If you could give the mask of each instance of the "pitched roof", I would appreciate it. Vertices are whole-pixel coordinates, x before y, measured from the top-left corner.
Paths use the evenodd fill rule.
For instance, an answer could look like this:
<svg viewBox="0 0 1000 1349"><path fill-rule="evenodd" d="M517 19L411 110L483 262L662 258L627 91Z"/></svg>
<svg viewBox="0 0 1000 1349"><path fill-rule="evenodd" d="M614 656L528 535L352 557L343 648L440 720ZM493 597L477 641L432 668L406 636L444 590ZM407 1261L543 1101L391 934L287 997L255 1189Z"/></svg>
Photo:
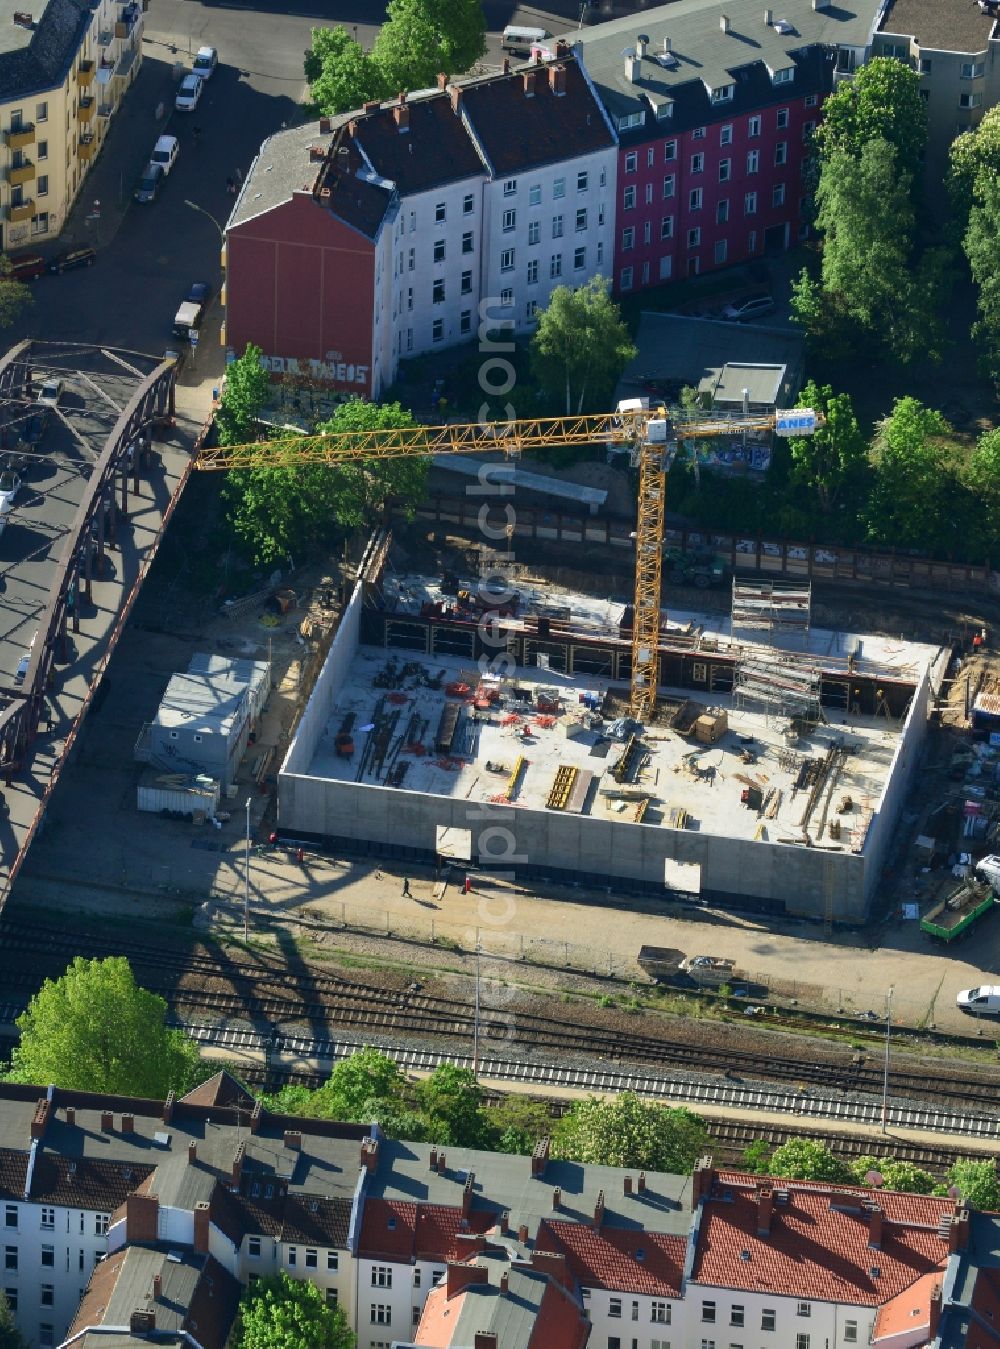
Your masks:
<svg viewBox="0 0 1000 1349"><path fill-rule="evenodd" d="M937 1228L954 1211L951 1199L777 1180L768 1236L758 1236L757 1184L735 1173L719 1173L702 1209L691 1281L696 1283L824 1301L835 1300L874 1307L893 1298L924 1275L938 1269L948 1254L947 1240ZM875 1203L883 1211L881 1240L877 1250L869 1244L871 1215L861 1205Z"/></svg>
<svg viewBox="0 0 1000 1349"><path fill-rule="evenodd" d="M28 28L14 22L14 14L27 8L18 0L0 0L0 87L4 92L4 101L10 101L25 93L38 92L62 83L90 23L91 7L83 0L49 0L43 4L41 16Z"/></svg>
<svg viewBox="0 0 1000 1349"><path fill-rule="evenodd" d="M219 1071L181 1098L183 1102L196 1105L247 1108L252 1109L255 1103L255 1097L230 1073L224 1069Z"/></svg>
<svg viewBox="0 0 1000 1349"><path fill-rule="evenodd" d="M493 1332L501 1349L584 1349L591 1329L576 1299L547 1273L520 1262L514 1263L493 1253L476 1255L469 1263L484 1272L476 1282L465 1283L449 1297L447 1279L429 1292L412 1344L437 1349L464 1349L473 1343L478 1332Z"/></svg>
<svg viewBox="0 0 1000 1349"><path fill-rule="evenodd" d="M0 1151L0 1198L22 1200L24 1196L28 1161L28 1152L3 1147Z"/></svg>
<svg viewBox="0 0 1000 1349"><path fill-rule="evenodd" d="M447 1260L454 1258L458 1251L456 1237L460 1232L485 1233L496 1225L496 1213L473 1209L468 1218L463 1218L461 1209L449 1206L369 1198L365 1204L358 1254L370 1257L380 1256L404 1260L414 1258Z"/></svg>
<svg viewBox="0 0 1000 1349"><path fill-rule="evenodd" d="M111 1213L155 1171L155 1166L83 1157L68 1157L41 1150L37 1154L31 1180L31 1199L37 1202L45 1201L74 1208Z"/></svg>
<svg viewBox="0 0 1000 1349"><path fill-rule="evenodd" d="M687 1241L681 1237L603 1226L598 1230L582 1224L544 1219L540 1224L536 1241L536 1249L565 1254L569 1270L580 1286L679 1298Z"/></svg>
<svg viewBox="0 0 1000 1349"><path fill-rule="evenodd" d="M392 180L402 195L421 192L453 181L484 174L484 166L460 116L453 111L450 95L445 91L425 97L410 97L405 104L405 131L397 123L397 113L391 104L358 119L355 139L376 172L383 178Z"/></svg>
<svg viewBox="0 0 1000 1349"><path fill-rule="evenodd" d="M937 1270L920 1278L902 1292L879 1308L873 1328L871 1343L876 1346L880 1341L920 1329L926 1329L929 1337L931 1326L931 1299L936 1289L940 1296L943 1270Z"/></svg>

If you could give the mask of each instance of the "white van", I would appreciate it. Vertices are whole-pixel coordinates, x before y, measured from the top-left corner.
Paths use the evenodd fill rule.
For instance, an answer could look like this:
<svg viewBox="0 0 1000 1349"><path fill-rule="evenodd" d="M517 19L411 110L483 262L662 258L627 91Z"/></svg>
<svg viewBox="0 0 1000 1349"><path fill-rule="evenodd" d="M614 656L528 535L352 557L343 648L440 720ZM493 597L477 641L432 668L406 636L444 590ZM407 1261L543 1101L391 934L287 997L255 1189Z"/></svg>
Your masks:
<svg viewBox="0 0 1000 1349"><path fill-rule="evenodd" d="M36 630L32 637L29 649L20 658L17 665L14 677L14 682L15 686L20 686L24 682L30 662L33 649L39 632Z"/></svg>
<svg viewBox="0 0 1000 1349"><path fill-rule="evenodd" d="M1000 985L985 985L961 991L957 996L957 1005L960 1011L973 1015L981 1015L1000 1016Z"/></svg>
<svg viewBox="0 0 1000 1349"><path fill-rule="evenodd" d="M535 45L545 47L551 42L552 36L546 29L513 25L508 25L503 31L501 43L503 50L514 52L522 52L527 55Z"/></svg>

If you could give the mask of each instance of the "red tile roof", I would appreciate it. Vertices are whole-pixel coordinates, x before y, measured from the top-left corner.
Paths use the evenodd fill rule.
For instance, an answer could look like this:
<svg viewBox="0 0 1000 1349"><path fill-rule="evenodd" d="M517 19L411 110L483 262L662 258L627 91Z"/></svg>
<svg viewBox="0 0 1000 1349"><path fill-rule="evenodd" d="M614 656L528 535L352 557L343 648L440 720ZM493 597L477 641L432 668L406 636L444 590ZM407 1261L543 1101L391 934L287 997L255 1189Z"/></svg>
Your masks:
<svg viewBox="0 0 1000 1349"><path fill-rule="evenodd" d="M944 1265L940 1269L922 1277L879 1309L873 1329L872 1343L877 1345L879 1341L919 1329L927 1328L929 1334L931 1315L930 1308L932 1293L941 1287Z"/></svg>
<svg viewBox="0 0 1000 1349"><path fill-rule="evenodd" d="M598 1231L581 1224L562 1221L541 1220L536 1241L536 1249L565 1254L569 1271L582 1286L668 1297L679 1297L687 1241L682 1237L604 1226Z"/></svg>
<svg viewBox="0 0 1000 1349"><path fill-rule="evenodd" d="M191 1298L184 1321L184 1326L204 1349L224 1349L228 1342L237 1311L242 1291L240 1283L212 1257L208 1256Z"/></svg>
<svg viewBox="0 0 1000 1349"><path fill-rule="evenodd" d="M947 1243L938 1233L938 1223L953 1210L952 1200L844 1187L775 1180L773 1186L788 1195L787 1202L774 1202L769 1235L759 1238L756 1188L746 1177L721 1173L703 1206L692 1278L696 1283L819 1300L838 1300L873 1306L886 1302L941 1264L948 1254ZM884 1212L881 1244L877 1250L869 1246L869 1215L861 1209L861 1203L875 1201ZM836 1195L858 1199L858 1208L830 1207Z"/></svg>
<svg viewBox="0 0 1000 1349"><path fill-rule="evenodd" d="M459 1207L369 1198L364 1207L364 1216L358 1253L362 1257L382 1257L406 1260L413 1258L448 1260L456 1258L459 1253L455 1239L459 1232L486 1233L496 1225L496 1213L475 1209L465 1220Z"/></svg>
<svg viewBox="0 0 1000 1349"><path fill-rule="evenodd" d="M973 1310L992 1327L995 1342L1000 1343L1000 1269L981 1269L976 1277L971 1304Z"/></svg>
<svg viewBox="0 0 1000 1349"><path fill-rule="evenodd" d="M23 1200L27 1172L28 1152L4 1148L0 1150L0 1198Z"/></svg>
<svg viewBox="0 0 1000 1349"><path fill-rule="evenodd" d="M418 193L457 180L485 174L484 166L461 120L452 109L451 98L447 92L407 102L406 106L407 130L400 132L391 106L357 119L356 141L379 175L394 182L401 194Z"/></svg>
<svg viewBox="0 0 1000 1349"><path fill-rule="evenodd" d="M529 1349L585 1349L590 1334L590 1324L584 1317L581 1310L565 1289L550 1281L541 1302L529 1342Z"/></svg>
<svg viewBox="0 0 1000 1349"><path fill-rule="evenodd" d="M72 1158L41 1151L37 1155L31 1183L31 1198L37 1202L47 1201L74 1208L104 1212L114 1212L123 1204L128 1196L153 1174L155 1168L149 1165L84 1157Z"/></svg>

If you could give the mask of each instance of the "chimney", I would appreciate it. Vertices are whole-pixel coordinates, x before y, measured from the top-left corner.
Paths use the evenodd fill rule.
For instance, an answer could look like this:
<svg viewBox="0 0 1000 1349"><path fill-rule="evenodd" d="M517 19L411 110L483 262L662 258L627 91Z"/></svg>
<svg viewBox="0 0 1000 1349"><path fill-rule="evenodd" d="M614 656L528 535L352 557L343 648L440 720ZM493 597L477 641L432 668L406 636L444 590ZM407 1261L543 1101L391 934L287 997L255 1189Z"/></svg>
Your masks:
<svg viewBox="0 0 1000 1349"><path fill-rule="evenodd" d="M152 1297L154 1301L158 1300L161 1296L162 1292L162 1275L157 1271L153 1276L152 1287Z"/></svg>
<svg viewBox="0 0 1000 1349"><path fill-rule="evenodd" d="M948 1234L948 1248L950 1254L967 1248L969 1239L970 1217L969 1209L966 1204L956 1205L956 1211L952 1218Z"/></svg>
<svg viewBox="0 0 1000 1349"><path fill-rule="evenodd" d="M393 115L398 130L400 134L406 134L409 130L409 109L404 100L400 101L393 109Z"/></svg>
<svg viewBox="0 0 1000 1349"><path fill-rule="evenodd" d="M377 1170L379 1158L379 1143L377 1138L367 1138L362 1141L361 1150L361 1165L366 1168L368 1172L373 1174Z"/></svg>
<svg viewBox="0 0 1000 1349"><path fill-rule="evenodd" d="M773 23L773 10L768 8L764 10L764 22L766 27L771 27Z"/></svg>
<svg viewBox="0 0 1000 1349"><path fill-rule="evenodd" d="M162 1122L169 1125L172 1121L176 1101L176 1094L172 1089L167 1095L162 1108Z"/></svg>
<svg viewBox="0 0 1000 1349"><path fill-rule="evenodd" d="M195 1140L191 1140L188 1144L188 1161L190 1165L195 1165L197 1161L197 1144Z"/></svg>
<svg viewBox="0 0 1000 1349"><path fill-rule="evenodd" d="M326 151L324 147L319 145L313 145L309 147L309 156L310 162L321 162L325 160L326 156Z"/></svg>
<svg viewBox="0 0 1000 1349"><path fill-rule="evenodd" d="M498 1349L498 1338L495 1332L476 1331L474 1335L473 1349Z"/></svg>
<svg viewBox="0 0 1000 1349"><path fill-rule="evenodd" d="M605 1196L602 1188L599 1192L595 1206L593 1220L593 1227L599 1231L602 1224L605 1211Z"/></svg>
<svg viewBox="0 0 1000 1349"><path fill-rule="evenodd" d="M449 1262L446 1269L446 1301L450 1299L466 1288L473 1285L483 1285L488 1282L489 1270L484 1266L454 1262Z"/></svg>
<svg viewBox="0 0 1000 1349"><path fill-rule="evenodd" d="M701 1200L707 1198L711 1192L714 1178L713 1158L707 1154L702 1156L696 1164L692 1176L692 1209L696 1208Z"/></svg>
<svg viewBox="0 0 1000 1349"><path fill-rule="evenodd" d="M154 1243L157 1239L159 1203L156 1195L141 1194L134 1192L127 1196L125 1206L125 1239L127 1244L135 1243L139 1244Z"/></svg>
<svg viewBox="0 0 1000 1349"><path fill-rule="evenodd" d="M75 1126L75 1107L67 1106L65 1112L65 1119L68 1126Z"/></svg>
<svg viewBox="0 0 1000 1349"><path fill-rule="evenodd" d="M50 1102L45 1098L41 1098L37 1101L30 1126L30 1139L37 1140L43 1138L46 1130L52 1107Z"/></svg>
<svg viewBox="0 0 1000 1349"><path fill-rule="evenodd" d="M300 1130L284 1130L283 1137L283 1143L285 1148L291 1150L300 1151L302 1146L302 1136Z"/></svg>
<svg viewBox="0 0 1000 1349"><path fill-rule="evenodd" d="M262 1118L263 1108L259 1100L255 1102L250 1118L250 1133L255 1135L259 1133Z"/></svg>
<svg viewBox="0 0 1000 1349"><path fill-rule="evenodd" d="M193 1219L193 1247L196 1252L205 1254L209 1252L210 1205L208 1201L197 1201L194 1206Z"/></svg>
<svg viewBox="0 0 1000 1349"><path fill-rule="evenodd" d="M232 1165L232 1171L231 1182L233 1187L238 1188L240 1185L242 1177L242 1172L246 1148L245 1142L240 1142L237 1146Z"/></svg>
<svg viewBox="0 0 1000 1349"><path fill-rule="evenodd" d="M536 1250L531 1253L530 1265L532 1269L550 1275L555 1282L568 1289L570 1285L565 1254Z"/></svg>
<svg viewBox="0 0 1000 1349"><path fill-rule="evenodd" d="M448 87L448 75L443 72L439 72L437 77L438 89L443 92Z"/></svg>
<svg viewBox="0 0 1000 1349"><path fill-rule="evenodd" d="M731 31L730 18L724 13L720 15L720 28L723 33L728 33Z"/></svg>
<svg viewBox="0 0 1000 1349"><path fill-rule="evenodd" d="M769 1185L760 1185L757 1190L757 1233L758 1237L766 1237L770 1235L773 1206L773 1188Z"/></svg>
<svg viewBox="0 0 1000 1349"><path fill-rule="evenodd" d="M130 1313L129 1328L130 1335L134 1337L141 1337L150 1335L156 1330L156 1321L155 1312L149 1309L136 1309Z"/></svg>
<svg viewBox="0 0 1000 1349"><path fill-rule="evenodd" d="M134 1115L130 1114L123 1114L121 1118L121 1132L124 1134L134 1134Z"/></svg>
<svg viewBox="0 0 1000 1349"><path fill-rule="evenodd" d="M623 1182L623 1192L625 1196L631 1196L633 1192L633 1181L631 1176L625 1175Z"/></svg>
<svg viewBox="0 0 1000 1349"><path fill-rule="evenodd" d="M319 131L321 135L328 135L331 131L331 119L327 117L319 118Z"/></svg>
<svg viewBox="0 0 1000 1349"><path fill-rule="evenodd" d="M522 78L525 97L530 98L534 96L535 88L536 73L533 69L522 72Z"/></svg>
<svg viewBox="0 0 1000 1349"><path fill-rule="evenodd" d="M503 1296L507 1294L509 1289L509 1272L505 1269L501 1274L499 1287L500 1295Z"/></svg>
<svg viewBox="0 0 1000 1349"><path fill-rule="evenodd" d="M371 114L377 112L380 108L381 105L379 100L368 100L363 103L363 112L366 114ZM405 100L405 95L400 96Z"/></svg>
<svg viewBox="0 0 1000 1349"><path fill-rule="evenodd" d="M529 1237L529 1229L527 1223L519 1225L517 1234L519 1243L523 1245L527 1244Z"/></svg>
<svg viewBox="0 0 1000 1349"><path fill-rule="evenodd" d="M877 1250L881 1248L882 1242L883 1218L883 1211L880 1205L875 1204L870 1206L869 1213L869 1247Z"/></svg>
<svg viewBox="0 0 1000 1349"><path fill-rule="evenodd" d="M630 52L625 55L625 75L627 80L631 83L635 83L639 82L641 75L641 59L633 53Z"/></svg>
<svg viewBox="0 0 1000 1349"><path fill-rule="evenodd" d="M561 1187L557 1186L552 1191L551 1201L553 1210L558 1210L561 1205Z"/></svg>
<svg viewBox="0 0 1000 1349"><path fill-rule="evenodd" d="M669 36L665 36L662 41L662 49L664 54L670 54L672 50L672 40Z"/></svg>
<svg viewBox="0 0 1000 1349"><path fill-rule="evenodd" d="M929 1303L929 1337L933 1341L936 1336L939 1327L942 1310L942 1285L938 1283L933 1286Z"/></svg>
<svg viewBox="0 0 1000 1349"><path fill-rule="evenodd" d="M109 1133L113 1131L114 1120L113 1113L104 1111L101 1115L101 1132Z"/></svg>
<svg viewBox="0 0 1000 1349"><path fill-rule="evenodd" d="M543 1137L536 1142L531 1157L531 1177L541 1179L544 1175L549 1158L551 1142L550 1137Z"/></svg>
<svg viewBox="0 0 1000 1349"><path fill-rule="evenodd" d="M646 35L639 35L636 40L636 55L640 59L646 58L649 40Z"/></svg>
<svg viewBox="0 0 1000 1349"><path fill-rule="evenodd" d="M488 1244L486 1235L482 1233L474 1233L467 1231L460 1231L455 1234L454 1240L455 1258L457 1262L464 1263L471 1255L485 1251Z"/></svg>
<svg viewBox="0 0 1000 1349"><path fill-rule="evenodd" d="M637 1190L639 1194L644 1194L646 1187L646 1178L644 1172L640 1172L637 1184Z"/></svg>
<svg viewBox="0 0 1000 1349"><path fill-rule="evenodd" d="M504 57L502 63L502 73L505 75L509 75L510 71L510 61L508 57Z"/></svg>
<svg viewBox="0 0 1000 1349"><path fill-rule="evenodd" d="M462 1211L463 1217L468 1217L471 1211L474 1194L475 1180L475 1176L474 1172L470 1171L467 1176L463 1190L462 1203Z"/></svg>
<svg viewBox="0 0 1000 1349"><path fill-rule="evenodd" d="M438 1154L438 1159L437 1171L440 1176L444 1176L446 1173L446 1155L443 1151Z"/></svg>
<svg viewBox="0 0 1000 1349"><path fill-rule="evenodd" d="M436 1170L438 1154L436 1146L430 1149L429 1160L429 1167L432 1171Z"/></svg>
<svg viewBox="0 0 1000 1349"><path fill-rule="evenodd" d="M821 11L827 9L827 0L812 0L812 7L814 11Z"/></svg>
<svg viewBox="0 0 1000 1349"><path fill-rule="evenodd" d="M555 56L558 60L570 56L570 48L568 43L561 38L556 41L555 48Z"/></svg>
<svg viewBox="0 0 1000 1349"><path fill-rule="evenodd" d="M548 72L550 91L556 96L564 96L566 91L566 74L565 67L558 65L549 66Z"/></svg>

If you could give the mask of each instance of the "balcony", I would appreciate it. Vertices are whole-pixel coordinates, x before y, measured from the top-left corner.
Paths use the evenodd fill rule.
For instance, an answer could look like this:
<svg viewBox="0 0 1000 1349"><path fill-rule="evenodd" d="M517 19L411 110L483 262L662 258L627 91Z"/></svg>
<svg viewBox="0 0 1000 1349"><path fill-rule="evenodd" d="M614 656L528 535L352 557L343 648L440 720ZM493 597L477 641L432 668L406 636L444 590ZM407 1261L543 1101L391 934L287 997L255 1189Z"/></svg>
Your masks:
<svg viewBox="0 0 1000 1349"><path fill-rule="evenodd" d="M35 205L34 200L30 199L16 204L11 204L8 209L8 218L10 222L15 223L31 219L35 213Z"/></svg>
<svg viewBox="0 0 1000 1349"><path fill-rule="evenodd" d="M78 141L77 152L80 159L84 161L90 161L94 156L96 152L96 138L91 132L80 136Z"/></svg>
<svg viewBox="0 0 1000 1349"><path fill-rule="evenodd" d="M30 161L7 169L7 180L12 187L22 185L34 181L36 174L35 164Z"/></svg>
<svg viewBox="0 0 1000 1349"><path fill-rule="evenodd" d="M77 70L77 83L79 88L84 89L90 88L93 82L95 74L95 63L91 60L81 62Z"/></svg>
<svg viewBox="0 0 1000 1349"><path fill-rule="evenodd" d="M117 104L106 102L102 102L98 107L98 115L103 119L110 119L116 111Z"/></svg>
<svg viewBox="0 0 1000 1349"><path fill-rule="evenodd" d="M89 123L93 118L96 106L94 97L88 97L80 98L77 111L77 117L79 122L85 124Z"/></svg>
<svg viewBox="0 0 1000 1349"><path fill-rule="evenodd" d="M12 128L4 133L4 139L8 148L12 150L23 149L35 143L35 128L33 124L23 124L16 128Z"/></svg>
<svg viewBox="0 0 1000 1349"><path fill-rule="evenodd" d="M120 12L119 18L115 26L115 36L120 39L129 37L136 25L142 11L138 4L130 4L123 7Z"/></svg>
<svg viewBox="0 0 1000 1349"><path fill-rule="evenodd" d="M97 39L98 45L103 48L109 47L115 39L115 34L113 29L103 29L98 32Z"/></svg>

